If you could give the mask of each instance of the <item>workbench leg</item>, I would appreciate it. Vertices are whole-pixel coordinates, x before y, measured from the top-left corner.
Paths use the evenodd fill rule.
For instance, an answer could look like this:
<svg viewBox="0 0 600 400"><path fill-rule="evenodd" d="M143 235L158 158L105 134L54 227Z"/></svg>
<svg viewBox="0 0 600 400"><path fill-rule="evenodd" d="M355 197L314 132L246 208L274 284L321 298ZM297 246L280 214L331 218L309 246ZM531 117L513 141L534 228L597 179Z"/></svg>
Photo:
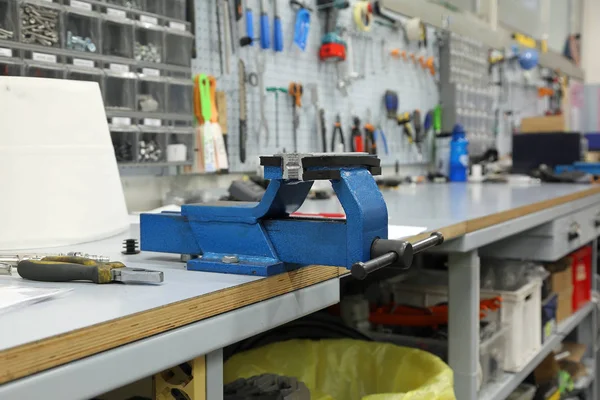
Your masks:
<svg viewBox="0 0 600 400"><path fill-rule="evenodd" d="M454 373L454 385L456 398L463 400L477 400L478 367L479 363L479 340L480 264L477 250L465 253L453 253L449 255L449 364Z"/></svg>
<svg viewBox="0 0 600 400"><path fill-rule="evenodd" d="M587 350L584 356L584 358L590 359L591 358L595 367L595 374L594 379L586 391L588 396L587 398L593 399L597 399L598 389L598 362L596 345L596 341L598 326L598 317L596 311L594 310L576 327L575 332L576 336L575 340L587 346ZM595 271L597 263L597 253L596 248L597 242L595 239L592 243L592 271ZM591 290L596 290L595 275L593 272L593 278L591 284Z"/></svg>
<svg viewBox="0 0 600 400"><path fill-rule="evenodd" d="M206 357L206 387L207 399L223 400L223 352L221 348L210 353Z"/></svg>
<svg viewBox="0 0 600 400"><path fill-rule="evenodd" d="M153 400L170 400L175 399L206 400L211 398L207 396L207 356L200 356L193 360L178 365L154 375L153 379L154 393Z"/></svg>
<svg viewBox="0 0 600 400"><path fill-rule="evenodd" d="M593 365L595 369L594 381L592 383L592 399L598 399L600 395L600 365L599 348L597 348L597 339L599 335L600 323L596 309L592 310L592 318L593 322L592 325L593 329L591 339L591 354L593 355L594 361ZM595 238L592 244L592 288L593 292L599 290L596 278L597 274L598 250L597 252L598 244L598 238Z"/></svg>

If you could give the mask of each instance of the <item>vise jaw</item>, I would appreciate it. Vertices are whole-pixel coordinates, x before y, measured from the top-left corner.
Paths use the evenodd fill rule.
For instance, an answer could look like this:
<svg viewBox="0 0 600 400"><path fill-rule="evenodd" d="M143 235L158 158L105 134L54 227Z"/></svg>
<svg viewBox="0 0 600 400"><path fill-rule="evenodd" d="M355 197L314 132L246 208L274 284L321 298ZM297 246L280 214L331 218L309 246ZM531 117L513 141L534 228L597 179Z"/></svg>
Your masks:
<svg viewBox="0 0 600 400"><path fill-rule="evenodd" d="M196 256L187 262L187 269L192 270L264 276L274 275L306 265L324 265L350 268L354 265L362 265L372 259L372 246L376 241L387 239L388 217L386 205L373 177L381 173L380 160L375 156L361 153L291 154L260 157L265 176L270 181L261 202L223 202L183 205L180 213L141 214L141 250L174 253ZM347 218L340 220L297 217L291 216L304 202L315 180L330 180ZM392 261L405 262L399 253Z"/></svg>

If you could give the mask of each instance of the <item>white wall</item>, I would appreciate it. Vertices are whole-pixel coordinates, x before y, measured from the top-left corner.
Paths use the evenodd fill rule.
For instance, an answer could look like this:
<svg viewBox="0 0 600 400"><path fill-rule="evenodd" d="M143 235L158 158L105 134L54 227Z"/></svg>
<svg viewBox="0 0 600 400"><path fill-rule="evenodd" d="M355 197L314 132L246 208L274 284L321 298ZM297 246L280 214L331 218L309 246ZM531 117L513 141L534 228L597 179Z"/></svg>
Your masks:
<svg viewBox="0 0 600 400"><path fill-rule="evenodd" d="M585 84L600 84L600 53L598 50L598 37L600 37L600 25L598 21L600 17L600 1L596 0L583 0L583 7L582 11L583 15L582 43L581 47L582 57L582 67L585 72Z"/></svg>
<svg viewBox="0 0 600 400"><path fill-rule="evenodd" d="M161 177L151 176L125 176L121 177L122 184L129 212L145 211L157 208L163 205L163 198L171 189L176 188L182 190L198 190L207 189L214 195L221 192L225 193L227 189L233 180L242 178L243 174L229 174L227 175L216 175L166 176ZM413 176L426 173L426 168L422 165L414 164L416 165L400 165L400 176ZM394 167L383 167L383 174L390 176L395 176ZM215 190L219 188L222 190Z"/></svg>
<svg viewBox="0 0 600 400"><path fill-rule="evenodd" d="M122 176L121 180L126 202L129 212L150 210L162 206L165 195L174 188L182 190L196 190L220 188L227 189L233 180L242 178L242 174L231 174L229 175L201 175L179 176Z"/></svg>
<svg viewBox="0 0 600 400"><path fill-rule="evenodd" d="M570 6L569 4L570 0L554 0L550 2L550 16L548 36L548 47L552 50L562 53L565 41L569 33L570 23L569 19L570 15Z"/></svg>
<svg viewBox="0 0 600 400"><path fill-rule="evenodd" d="M463 10L474 12L475 12L474 7L475 1L477 0L448 0L448 3L450 3L455 6ZM482 0L485 1L487 0Z"/></svg>

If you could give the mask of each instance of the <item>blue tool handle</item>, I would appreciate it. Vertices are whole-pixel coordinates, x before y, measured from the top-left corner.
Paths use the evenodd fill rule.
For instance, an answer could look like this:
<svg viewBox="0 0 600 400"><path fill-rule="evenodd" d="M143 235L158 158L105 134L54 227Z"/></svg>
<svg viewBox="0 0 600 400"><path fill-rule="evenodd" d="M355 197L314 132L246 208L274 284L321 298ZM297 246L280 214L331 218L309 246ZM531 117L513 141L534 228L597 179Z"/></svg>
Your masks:
<svg viewBox="0 0 600 400"><path fill-rule="evenodd" d="M283 40L282 27L281 18L277 16L276 16L274 20L274 50L277 52L282 52L283 50Z"/></svg>
<svg viewBox="0 0 600 400"><path fill-rule="evenodd" d="M247 7L246 12L246 29L247 37L251 39L251 41L248 45L253 46L254 34L254 29L253 14L251 9Z"/></svg>
<svg viewBox="0 0 600 400"><path fill-rule="evenodd" d="M383 142L385 154L388 155L389 153L388 145L386 136L383 130L381 129L377 129L374 134L375 135L375 139L376 143L377 141L380 136Z"/></svg>
<svg viewBox="0 0 600 400"><path fill-rule="evenodd" d="M310 13L306 8L301 8L296 15L295 27L294 36L294 43L304 52L306 48L310 25Z"/></svg>
<svg viewBox="0 0 600 400"><path fill-rule="evenodd" d="M260 38L261 48L264 49L269 49L270 47L270 35L269 18L267 14L265 13L261 13L260 22Z"/></svg>

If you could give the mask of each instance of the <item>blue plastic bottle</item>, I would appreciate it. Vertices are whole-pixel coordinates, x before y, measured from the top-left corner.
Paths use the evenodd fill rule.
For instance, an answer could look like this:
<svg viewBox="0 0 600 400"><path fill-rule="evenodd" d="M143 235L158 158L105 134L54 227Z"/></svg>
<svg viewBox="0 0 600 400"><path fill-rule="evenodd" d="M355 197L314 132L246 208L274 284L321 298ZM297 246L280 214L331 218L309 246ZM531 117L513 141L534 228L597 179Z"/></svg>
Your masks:
<svg viewBox="0 0 600 400"><path fill-rule="evenodd" d="M450 145L450 165L449 178L451 182L466 182L468 175L469 158L468 153L468 142L463 126L457 123L454 127L452 134L452 139Z"/></svg>

